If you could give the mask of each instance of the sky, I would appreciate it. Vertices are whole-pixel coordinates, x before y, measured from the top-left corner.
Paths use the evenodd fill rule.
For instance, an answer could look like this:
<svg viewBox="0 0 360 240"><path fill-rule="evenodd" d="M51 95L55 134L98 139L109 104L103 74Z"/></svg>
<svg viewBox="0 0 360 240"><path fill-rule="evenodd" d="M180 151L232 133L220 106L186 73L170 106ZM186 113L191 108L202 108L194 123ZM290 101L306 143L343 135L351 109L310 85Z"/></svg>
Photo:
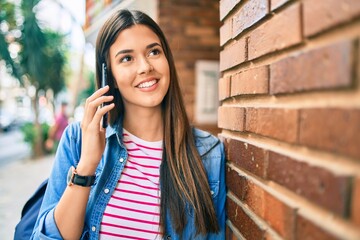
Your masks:
<svg viewBox="0 0 360 240"><path fill-rule="evenodd" d="M37 13L37 18L45 25L57 31L59 31L69 35L70 39L71 47L75 49L83 49L85 42L84 34L82 30L82 26L85 21L85 0L41 0L36 9Z"/></svg>
<svg viewBox="0 0 360 240"><path fill-rule="evenodd" d="M71 50L75 52L82 52L86 55L84 59L87 65L94 69L95 65L95 60L94 49L91 44L86 44L85 39L84 33L82 27L85 22L85 0L42 0L38 5L36 10L37 12L37 18L47 26L55 30L68 34ZM59 2L61 6L58 4Z"/></svg>

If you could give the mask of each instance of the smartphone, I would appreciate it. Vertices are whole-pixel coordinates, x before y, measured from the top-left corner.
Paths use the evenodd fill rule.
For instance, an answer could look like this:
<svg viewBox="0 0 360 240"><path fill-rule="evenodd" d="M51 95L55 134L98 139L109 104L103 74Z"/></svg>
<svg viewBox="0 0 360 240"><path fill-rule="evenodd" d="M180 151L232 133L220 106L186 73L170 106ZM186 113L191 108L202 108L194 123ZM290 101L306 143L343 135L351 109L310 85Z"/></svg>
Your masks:
<svg viewBox="0 0 360 240"><path fill-rule="evenodd" d="M101 88L106 87L104 86L108 85L107 78L107 68L105 63L102 63L102 73L101 84ZM105 114L102 119L102 127L105 128L108 126L108 113L105 113ZM103 103L101 107L105 107L103 106L107 105L107 103Z"/></svg>

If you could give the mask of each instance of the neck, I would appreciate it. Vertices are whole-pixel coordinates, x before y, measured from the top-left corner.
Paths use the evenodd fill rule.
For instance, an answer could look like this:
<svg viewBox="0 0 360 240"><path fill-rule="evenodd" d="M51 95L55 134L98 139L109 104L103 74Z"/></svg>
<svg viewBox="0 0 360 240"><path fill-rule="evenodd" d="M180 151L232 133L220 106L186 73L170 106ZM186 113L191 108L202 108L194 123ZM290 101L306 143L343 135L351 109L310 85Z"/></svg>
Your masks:
<svg viewBox="0 0 360 240"><path fill-rule="evenodd" d="M159 141L163 139L163 131L162 112L160 107L155 109L151 108L145 108L147 109L141 108L143 109L132 109L130 110L126 109L124 117L123 126L125 129L134 135L146 141Z"/></svg>

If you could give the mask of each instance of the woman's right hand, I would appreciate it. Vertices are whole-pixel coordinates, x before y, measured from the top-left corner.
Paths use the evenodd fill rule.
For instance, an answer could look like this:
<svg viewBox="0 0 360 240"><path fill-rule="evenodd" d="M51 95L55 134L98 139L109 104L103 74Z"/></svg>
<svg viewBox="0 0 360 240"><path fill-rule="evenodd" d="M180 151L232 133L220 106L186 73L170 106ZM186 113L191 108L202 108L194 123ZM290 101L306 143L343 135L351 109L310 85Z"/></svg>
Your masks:
<svg viewBox="0 0 360 240"><path fill-rule="evenodd" d="M114 102L101 108L99 107L104 103L109 102L113 100L113 96L108 96L103 94L109 91L109 86L104 86L106 87L101 88L95 92L86 100L83 119L81 123L82 135L82 142L81 155L79 163L77 169L78 174L83 176L94 175L96 169L100 161L105 148L105 129L101 125L101 120L105 113L106 113L115 107Z"/></svg>

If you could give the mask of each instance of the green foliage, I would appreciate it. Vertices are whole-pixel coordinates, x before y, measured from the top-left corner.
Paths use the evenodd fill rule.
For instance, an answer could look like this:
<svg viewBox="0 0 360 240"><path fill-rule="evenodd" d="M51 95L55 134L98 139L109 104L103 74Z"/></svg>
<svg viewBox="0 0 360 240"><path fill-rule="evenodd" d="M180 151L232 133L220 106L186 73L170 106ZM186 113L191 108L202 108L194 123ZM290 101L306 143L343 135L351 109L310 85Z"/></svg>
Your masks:
<svg viewBox="0 0 360 240"><path fill-rule="evenodd" d="M16 78L20 80L21 76L19 67L17 64L12 58L9 51L9 45L17 40L13 35L12 32L16 30L18 26L16 25L15 10L15 5L7 0L0 0L0 24L7 27L3 27L0 30L0 59L4 60L9 72Z"/></svg>
<svg viewBox="0 0 360 240"><path fill-rule="evenodd" d="M52 89L55 95L63 89L65 85L65 77L64 68L67 62L66 54L68 47L64 41L64 35L53 31L41 28L37 19L35 9L40 0L22 0L19 6L15 5L7 0L0 0L0 24L7 26L4 31L0 29L0 58L4 60L10 73L23 84L24 75L31 85L35 86L36 91ZM17 56L11 56L9 49L10 44L16 44L20 50ZM17 17L15 14L17 11Z"/></svg>
<svg viewBox="0 0 360 240"><path fill-rule="evenodd" d="M55 95L61 91L65 86L65 66L67 61L66 56L67 46L64 42L64 36L56 32L48 30L45 30L44 33L47 40L47 44L44 48L44 52L47 57L48 61L46 61L43 67L44 69L46 78L42 85L38 87L45 90L52 89Z"/></svg>
<svg viewBox="0 0 360 240"><path fill-rule="evenodd" d="M35 13L31 9L33 8L24 2L29 3L33 1L22 1L22 13L24 16L24 22L22 31L22 35L19 41L22 47L19 55L21 56L20 62L22 68L26 74L28 78L33 85L36 81L39 83L35 85L37 89L46 79L44 64L46 63L47 58L44 51L44 46L46 46L46 39L44 34L41 30L36 20Z"/></svg>
<svg viewBox="0 0 360 240"><path fill-rule="evenodd" d="M15 27L16 26L15 15L15 5L7 0L0 0L0 7L1 5L0 12L0 22L5 21L9 25L10 29Z"/></svg>
<svg viewBox="0 0 360 240"><path fill-rule="evenodd" d="M87 85L88 87L80 92L80 93L77 100L77 105L81 104L83 102L90 96L93 94L96 88L95 83L95 76L94 72L90 71L88 71L86 75L88 76L85 78L87 82Z"/></svg>
<svg viewBox="0 0 360 240"><path fill-rule="evenodd" d="M27 143L34 149L36 143L37 135L38 134L33 123L25 123L21 128L24 138L24 141ZM45 142L48 137L49 129L50 131L50 126L46 123L42 123L41 126L41 132L43 141L42 144L44 150L45 148Z"/></svg>
<svg viewBox="0 0 360 240"><path fill-rule="evenodd" d="M55 95L61 91L65 85L65 73L64 69L67 61L66 54L68 47L64 42L65 37L61 34L47 29L42 29L36 16L36 6L42 0L21 0L19 5L15 5L5 0L0 0L0 23L3 27L0 30L0 58L5 61L10 73L24 86L34 86L36 90L35 95L33 100L35 115L39 116L38 101L38 92L52 89ZM36 155L42 155L39 138L34 137L31 128L24 130L28 135L29 141L36 141L35 146ZM12 43L20 50L17 54L10 55L9 48ZM35 128L39 133L40 137L40 128Z"/></svg>
<svg viewBox="0 0 360 240"><path fill-rule="evenodd" d="M24 73L26 73L27 77L32 85L33 85L39 90L46 90L46 84L48 77L46 74L51 58L52 57L47 54L47 50L52 47L49 43L50 42L45 33L40 27L36 18L35 12L33 10L38 1L27 1L23 0L21 4L21 12L24 17L24 21L22 29L22 34L19 42L22 47L19 55L21 56L20 62Z"/></svg>

